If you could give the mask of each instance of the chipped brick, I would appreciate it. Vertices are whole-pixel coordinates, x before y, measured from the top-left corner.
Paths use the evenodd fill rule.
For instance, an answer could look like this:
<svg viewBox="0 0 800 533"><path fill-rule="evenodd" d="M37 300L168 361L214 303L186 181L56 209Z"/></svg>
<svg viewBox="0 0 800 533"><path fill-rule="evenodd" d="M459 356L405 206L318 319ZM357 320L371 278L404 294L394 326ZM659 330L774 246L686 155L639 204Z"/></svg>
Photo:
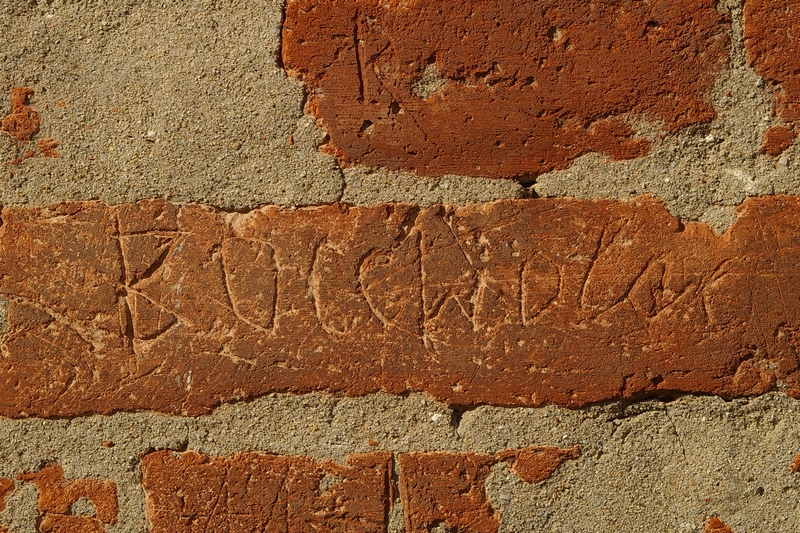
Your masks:
<svg viewBox="0 0 800 533"><path fill-rule="evenodd" d="M22 164L26 160L35 157L37 151L33 150L29 150L24 153L19 157L14 158L8 163L11 165L18 165Z"/></svg>
<svg viewBox="0 0 800 533"><path fill-rule="evenodd" d="M749 198L738 210L739 220L722 236L700 223L679 224L658 201L644 197L626 202L555 199L509 200L477 205L418 207L400 204L359 208L331 205L292 210L271 206L244 214L225 213L197 205L178 207L161 200L110 207L97 202L60 204L46 208L5 208L0 229L0 290L10 301L0 364L0 414L7 416L67 416L123 410L146 410L193 415L206 412L222 402L277 392L327 391L355 396L380 391L398 393L423 390L442 402L459 405L585 405L592 402L678 392L741 397L775 389L779 379L791 396L800 397L800 306L800 236L800 200L788 197Z"/></svg>
<svg viewBox="0 0 800 533"><path fill-rule="evenodd" d="M318 461L302 456L279 456L256 453L245 453L228 457L214 457L191 452L160 451L147 455L142 462L143 486L146 492L146 511L153 533L175 533L201 531L225 531L231 533L259 531L319 531L361 533L386 531L386 519L391 501L391 453L385 452L351 455L343 466L330 461Z"/></svg>
<svg viewBox="0 0 800 533"><path fill-rule="evenodd" d="M59 152L55 149L60 145L60 141L52 138L46 137L48 138L42 138L37 141L37 146L39 150L43 157L50 158L56 158L60 157Z"/></svg>
<svg viewBox="0 0 800 533"><path fill-rule="evenodd" d="M779 155L784 151L792 146L796 135L792 129L780 126L770 128L766 131L764 140L759 150L762 153L766 153L775 156Z"/></svg>
<svg viewBox="0 0 800 533"><path fill-rule="evenodd" d="M5 478L0 478L0 513L5 509L5 498L14 491L15 486L13 480Z"/></svg>
<svg viewBox="0 0 800 533"><path fill-rule="evenodd" d="M744 7L744 34L749 64L767 81L772 90L775 113L788 122L800 120L800 59L796 52L800 39L800 3L796 0L746 0Z"/></svg>
<svg viewBox="0 0 800 533"><path fill-rule="evenodd" d="M485 488L486 481L497 463L507 461L518 475L526 482L538 482L548 478L562 462L579 457L577 447L566 449L550 447L534 447L521 450L510 450L496 454L466 453L449 453L443 452L398 454L397 458L400 469L399 486L401 499L405 512L406 532L411 533L427 533L437 526L444 524L448 531L462 531L474 533L493 533L498 532L501 518L498 511L493 508L488 500Z"/></svg>
<svg viewBox="0 0 800 533"><path fill-rule="evenodd" d="M734 533L732 529L725 524L722 520L715 516L714 516L707 519L704 525L704 533Z"/></svg>
<svg viewBox="0 0 800 533"><path fill-rule="evenodd" d="M28 99L34 93L33 89L26 87L14 87L12 90L12 106L11 113L0 120L0 131L4 131L18 143L28 143L31 139L39 130L41 120L37 111L28 105Z"/></svg>
<svg viewBox="0 0 800 533"><path fill-rule="evenodd" d="M649 151L649 140L637 139L630 118L659 122L667 132L714 118L715 113L707 98L718 72L727 62L730 23L711 0L682 0L678 2L582 2L577 0L436 2L385 2L374 0L289 0L283 30L283 61L289 73L304 80L309 98L306 109L331 136L327 147L343 165L363 164L385 168L411 170L421 175L457 174L496 177L524 177L567 167L580 154L597 151L617 160L641 157Z"/></svg>
<svg viewBox="0 0 800 533"><path fill-rule="evenodd" d="M86 479L66 480L61 466L51 463L35 473L21 474L18 479L34 483L39 491L37 503L38 510L44 514L40 529L44 532L63 533L100 533L105 532L104 524L115 524L117 520L118 505L116 484L109 480L92 478ZM71 516L71 506L82 498L86 498L94 505L97 517Z"/></svg>
<svg viewBox="0 0 800 533"><path fill-rule="evenodd" d="M509 461L512 469L522 480L531 483L541 482L550 477L556 469L565 461L571 459L577 459L580 454L578 446L566 449L548 446L527 447L521 450L511 450L498 454L498 458Z"/></svg>

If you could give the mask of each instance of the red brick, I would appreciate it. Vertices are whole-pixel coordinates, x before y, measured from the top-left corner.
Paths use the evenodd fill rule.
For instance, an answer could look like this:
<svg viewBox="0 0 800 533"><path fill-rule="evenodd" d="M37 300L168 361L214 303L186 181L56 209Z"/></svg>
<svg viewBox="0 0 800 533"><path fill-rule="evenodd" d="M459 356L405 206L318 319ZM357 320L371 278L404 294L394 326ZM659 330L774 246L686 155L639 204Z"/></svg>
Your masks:
<svg viewBox="0 0 800 533"><path fill-rule="evenodd" d="M704 526L704 533L734 533L732 529L729 527L721 520L715 516L707 519Z"/></svg>
<svg viewBox="0 0 800 533"><path fill-rule="evenodd" d="M559 465L569 459L578 459L580 449L576 446L565 449L547 446L538 446L525 448L520 450L511 450L497 454L498 459L509 462L514 472L523 480L529 483L537 483L549 478Z"/></svg>
<svg viewBox="0 0 800 533"><path fill-rule="evenodd" d="M488 500L485 488L486 481L497 463L507 461L518 475L527 482L538 482L548 478L561 463L568 459L576 459L579 454L577 447L566 449L550 447L534 447L521 450L511 450L494 455L475 453L447 453L443 452L398 454L398 463L400 468L399 485L401 499L405 512L406 532L411 533L426 533L439 524L446 524L448 531L479 533L493 533L498 532L501 518Z"/></svg>
<svg viewBox="0 0 800 533"><path fill-rule="evenodd" d="M34 108L30 106L28 100L34 93L33 89L26 87L13 87L12 92L12 102L11 113L0 120L0 129L13 139L14 145L18 147L17 156L8 161L10 165L20 165L26 160L38 155L36 149L30 150L26 146L40 129L41 121L40 115ZM61 157L55 149L60 143L58 140L48 137L39 139L36 146L43 157L50 158Z"/></svg>
<svg viewBox="0 0 800 533"><path fill-rule="evenodd" d="M117 520L118 505L116 484L109 480L95 478L72 480L65 480L63 469L59 465L52 463L35 473L21 474L18 479L34 483L39 491L37 503L38 510L43 513L40 529L45 533L102 533L106 531L104 524L115 524ZM95 507L96 517L80 516L72 516L71 506L83 498L89 500Z"/></svg>
<svg viewBox="0 0 800 533"><path fill-rule="evenodd" d="M760 76L764 78L772 89L775 114L787 121L797 121L800 117L800 58L796 52L800 42L800 0L746 0L744 7L744 35L749 63Z"/></svg>
<svg viewBox="0 0 800 533"><path fill-rule="evenodd" d="M4 478L0 478L0 513L5 509L5 498L15 489L14 481L11 479Z"/></svg>
<svg viewBox="0 0 800 533"><path fill-rule="evenodd" d="M792 146L795 138L797 134L790 128L778 126L767 129L764 140L760 148L760 152L769 154L775 156L779 155L784 151Z"/></svg>
<svg viewBox="0 0 800 533"><path fill-rule="evenodd" d="M43 157L50 158L56 158L60 157L59 152L55 149L60 145L60 141L49 137L45 138L42 138L37 141L37 146L39 150Z"/></svg>
<svg viewBox="0 0 800 533"><path fill-rule="evenodd" d="M0 478L0 513L4 510L6 505L5 498L13 491L15 487L13 479ZM8 529L0 523L0 533L9 533Z"/></svg>
<svg viewBox="0 0 800 533"><path fill-rule="evenodd" d="M153 533L173 533L219 531L234 533L270 531L366 533L386 531L386 522L392 499L390 481L392 471L390 452L377 452L350 456L344 465L297 456L279 456L256 453L246 453L228 457L213 457L190 452L161 451L147 455L143 461L143 486L146 492L146 511Z"/></svg>
<svg viewBox="0 0 800 533"><path fill-rule="evenodd" d="M792 466L791 468L793 473L800 471L800 454L798 454L794 457L793 461Z"/></svg>
<svg viewBox="0 0 800 533"><path fill-rule="evenodd" d="M641 118L661 123L667 132L712 119L716 114L707 99L715 78L727 61L730 23L711 0L682 0L675 2L544 0L409 2L369 0L289 0L283 30L283 61L289 73L304 80L309 97L306 109L330 135L328 147L343 165L363 164L414 171L423 176L450 173L496 177L524 177L566 167L585 152L600 152L618 160L643 156L649 151L649 141L636 138L629 119ZM414 88L434 64L442 81L432 95Z"/></svg>
<svg viewBox="0 0 800 533"><path fill-rule="evenodd" d="M39 130L41 120L37 111L28 105L28 99L34 93L33 89L26 87L14 87L12 90L12 102L11 113L0 120L0 130L5 132L18 143L28 143L31 139Z"/></svg>
<svg viewBox="0 0 800 533"><path fill-rule="evenodd" d="M629 202L546 199L505 201L460 207L391 205L360 208L332 205L292 210L269 206L247 214L226 214L196 204L178 208L162 201L112 207L97 203L69 203L45 208L6 208L0 225L0 291L11 299L0 361L0 415L59 416L141 409L196 415L226 401L276 392L326 391L350 395L423 391L448 404L540 405L550 403L572 406L607 400L676 392L747 396L775 389L780 379L789 395L800 398L800 304L800 200L788 197L752 198L739 207L739 219L724 236L699 223L678 224L657 201L643 197Z"/></svg>

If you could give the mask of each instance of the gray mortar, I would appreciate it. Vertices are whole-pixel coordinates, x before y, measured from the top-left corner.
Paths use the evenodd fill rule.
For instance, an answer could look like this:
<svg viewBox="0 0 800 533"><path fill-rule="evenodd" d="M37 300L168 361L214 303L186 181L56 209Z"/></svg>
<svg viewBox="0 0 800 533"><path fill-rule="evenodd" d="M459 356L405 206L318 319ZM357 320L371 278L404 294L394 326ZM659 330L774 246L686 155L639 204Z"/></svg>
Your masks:
<svg viewBox="0 0 800 533"><path fill-rule="evenodd" d="M10 112L12 86L30 86L36 91L30 104L39 111L42 123L38 137L53 137L61 141L59 159L36 157L14 166L4 164L30 150L30 146L16 147L8 135L0 135L0 205L43 205L65 200L100 199L113 204L163 195L177 202L202 202L228 209L244 209L264 204L309 205L343 200L357 204L399 201L427 204L442 201L457 203L520 196L527 191L513 181L450 177L429 180L404 173L375 172L364 169L348 169L349 188L334 158L318 151L326 136L302 111L304 92L301 82L287 77L279 63L283 0L254 3L243 0L168 1L126 0L98 3L58 0L21 3L16 0L0 0L0 117Z"/></svg>
<svg viewBox="0 0 800 533"><path fill-rule="evenodd" d="M411 88L413 93L419 98L426 99L433 94L443 89L448 82L448 80L439 76L438 69L435 63L429 63L423 71L422 76L412 84Z"/></svg>
<svg viewBox="0 0 800 533"><path fill-rule="evenodd" d="M503 180L447 175L441 177L422 179L410 172L395 172L382 169L373 169L358 167L345 169L344 174L347 186L342 197L343 202L356 205L372 205L384 202L408 202L420 205L428 205L436 203L459 204L497 200L505 198L523 198L527 193L526 189L515 180Z"/></svg>
<svg viewBox="0 0 800 533"><path fill-rule="evenodd" d="M554 407L518 409L480 407L460 415L418 393L405 397L380 394L359 398L343 398L325 394L267 396L256 401L222 406L211 415L195 418L168 417L147 413L81 417L70 420L0 420L0 476L12 477L53 460L63 465L67 478L103 477L117 481L120 499L119 524L108 528L109 533L145 531L144 498L140 483L142 455L155 449L194 450L205 454L226 455L249 450L343 461L347 454L377 450L489 452L532 445L580 446L581 458L564 463L550 479L534 484L524 483L503 464L496 467L486 486L491 503L502 513L501 532L683 532L702 531L703 516L718 515L737 533L800 531L800 474L791 474L792 459L800 449L800 402L776 392L749 400L724 401L714 397L685 397L669 403L653 400L627 405L616 403L576 410ZM20 484L23 490L13 494L0 518L15 533L34 532L36 491L28 484ZM402 511L391 512L390 531L402 532ZM102 446L109 439L114 447Z"/></svg>
<svg viewBox="0 0 800 533"><path fill-rule="evenodd" d="M598 154L589 154L578 159L568 170L541 175L533 188L538 195L547 197L568 196L584 198L610 197L624 199L647 193L663 198L674 215L682 219L707 221L719 231L725 229L735 218L730 211L723 215L718 206L736 206L748 196L800 193L799 148L797 144L778 157L758 154L765 132L769 127L783 125L783 121L772 114L771 91L761 78L747 65L742 30L742 0L722 0L718 8L732 17L731 54L729 66L717 80L710 97L718 116L712 123L689 127L659 140L659 126L638 121L641 135L653 141L650 154L641 159L613 162Z"/></svg>
<svg viewBox="0 0 800 533"><path fill-rule="evenodd" d="M31 102L43 119L39 136L60 139L60 159L33 158L16 167L3 165L0 181L0 204L43 204L69 199L100 199L113 203L164 195L179 201L200 201L227 208L239 208L266 203L309 204L336 201L341 195L344 180L334 160L315 149L323 137L302 112L304 92L301 82L288 78L278 62L283 1L212 0L188 1L117 0L108 2L0 0L0 114L9 112L12 86L31 86L36 92ZM29 148L16 149L8 136L0 138L0 161L5 163Z"/></svg>

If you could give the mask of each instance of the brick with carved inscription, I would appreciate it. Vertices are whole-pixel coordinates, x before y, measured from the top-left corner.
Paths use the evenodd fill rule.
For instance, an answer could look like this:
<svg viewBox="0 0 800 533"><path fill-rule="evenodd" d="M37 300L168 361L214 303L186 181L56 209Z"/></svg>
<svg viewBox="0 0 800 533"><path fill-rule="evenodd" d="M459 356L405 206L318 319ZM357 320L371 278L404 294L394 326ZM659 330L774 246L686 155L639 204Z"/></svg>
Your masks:
<svg viewBox="0 0 800 533"><path fill-rule="evenodd" d="M751 198L738 208L739 219L725 235L716 235L706 224L677 222L657 200L643 197L626 202L561 199L510 200L463 206L382 205L370 207L331 205L292 209L269 206L246 213L227 213L199 205L176 206L160 199L112 207L96 202L60 204L46 208L6 208L0 225L0 291L11 300L0 362L0 415L61 416L140 409L196 415L224 402L275 392L327 391L355 396L375 392L423 391L448 404L540 405L550 403L577 406L599 401L677 392L717 394L728 397L758 394L781 386L798 397L800 302L800 201L789 197Z"/></svg>
<svg viewBox="0 0 800 533"><path fill-rule="evenodd" d="M304 80L308 95L306 110L331 137L322 149L335 154L341 165L363 164L385 168L411 170L421 175L459 174L493 177L526 177L568 167L581 153L598 152L617 160L646 156L651 141L637 136L638 122L653 121L669 132L714 118L715 112L708 97L717 76L728 60L730 20L711 0L683 0L668 2L586 2L578 0L479 0L442 2L363 0L288 0L283 28L282 57L288 74Z"/></svg>
<svg viewBox="0 0 800 533"><path fill-rule="evenodd" d="M391 502L391 452L379 452L351 455L343 465L330 461L319 461L303 456L281 456L258 453L245 453L227 457L214 457L191 452L160 451L145 456L142 466L148 516L152 533L209 532L245 533L260 531L319 531L349 533L380 533L386 531L385 523Z"/></svg>

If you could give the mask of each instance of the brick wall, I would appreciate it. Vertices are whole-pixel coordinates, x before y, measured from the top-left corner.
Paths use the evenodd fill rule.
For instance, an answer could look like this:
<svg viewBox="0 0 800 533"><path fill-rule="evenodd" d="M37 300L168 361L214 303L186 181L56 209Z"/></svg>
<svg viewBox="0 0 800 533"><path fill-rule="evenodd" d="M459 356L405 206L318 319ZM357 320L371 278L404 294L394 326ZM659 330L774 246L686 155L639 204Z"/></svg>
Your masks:
<svg viewBox="0 0 800 533"><path fill-rule="evenodd" d="M0 2L0 532L231 532L296 531L476 533L538 531L797 532L800 450L800 258L796 128L800 115L799 3L774 0L586 3L571 0L440 2L348 0L32 2Z"/></svg>

